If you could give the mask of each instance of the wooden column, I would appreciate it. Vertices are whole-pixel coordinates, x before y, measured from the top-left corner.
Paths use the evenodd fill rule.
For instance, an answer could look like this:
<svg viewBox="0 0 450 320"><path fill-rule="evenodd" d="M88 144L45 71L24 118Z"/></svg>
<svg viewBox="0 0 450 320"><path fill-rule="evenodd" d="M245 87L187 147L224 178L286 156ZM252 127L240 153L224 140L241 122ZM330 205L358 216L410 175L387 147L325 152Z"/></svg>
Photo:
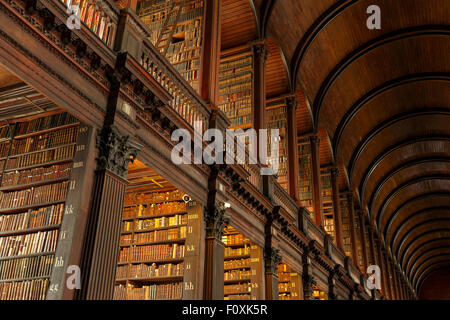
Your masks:
<svg viewBox="0 0 450 320"><path fill-rule="evenodd" d="M312 175L313 193L313 203L315 220L317 225L322 229L324 224L323 217L323 211L321 189L320 161L319 148L320 140L317 135L313 135L310 137L311 149Z"/></svg>
<svg viewBox="0 0 450 320"><path fill-rule="evenodd" d="M385 252L384 253L384 259L387 272L387 283L389 290L389 297L392 301L394 298L393 282L392 271L388 257L388 255L387 251Z"/></svg>
<svg viewBox="0 0 450 320"><path fill-rule="evenodd" d="M81 263L82 284L80 292L77 298L82 299L95 300L112 299L114 290L115 274L118 258L120 234L124 196L127 183L125 179L127 173L129 161L135 158L139 149L129 141L128 136L123 136L115 126L106 126L99 134L97 138L97 146L99 153L97 160L97 169L95 173L90 212L88 218Z"/></svg>
<svg viewBox="0 0 450 320"><path fill-rule="evenodd" d="M211 171L208 183L208 201L204 219L205 219L206 234L205 239L205 247L203 297L204 300L223 300L224 296L224 246L222 242L223 229L229 221L229 215L226 213L224 203L217 200L218 181L217 181L219 170L217 166L211 166Z"/></svg>
<svg viewBox="0 0 450 320"><path fill-rule="evenodd" d="M273 225L274 220L278 218L279 214L280 206L275 206L272 213L266 217L265 232L264 262L265 276L265 300L279 300L277 267L280 262L281 264L281 255L279 254L279 250L273 247L273 235L272 231Z"/></svg>
<svg viewBox="0 0 450 320"><path fill-rule="evenodd" d="M354 265L358 266L357 245L357 241L355 223L354 201L353 196L351 192L350 191L347 195L348 202L349 206L349 220L350 236L351 246L352 258Z"/></svg>
<svg viewBox="0 0 450 320"><path fill-rule="evenodd" d="M366 234L365 229L366 229L364 213L360 210L359 211L360 231L360 239L363 261L364 273L366 272L368 265L368 260L366 242Z"/></svg>
<svg viewBox="0 0 450 320"><path fill-rule="evenodd" d="M286 99L287 113L287 120L286 124L287 128L287 144L288 166L288 187L289 195L295 200L298 205L301 205L299 191L299 169L298 146L296 115L297 103L295 97L290 97Z"/></svg>
<svg viewBox="0 0 450 320"><path fill-rule="evenodd" d="M343 252L344 250L342 240L342 220L340 208L339 183L338 185L339 170L336 166L331 169L331 176L332 198L333 207L334 215L333 213L335 232L335 236L336 246Z"/></svg>
<svg viewBox="0 0 450 320"><path fill-rule="evenodd" d="M220 0L209 0L204 2L203 28L202 51L202 55L199 82L199 88L201 96L211 108L216 108L218 103L218 83L220 59L221 39L221 5Z"/></svg>
<svg viewBox="0 0 450 320"><path fill-rule="evenodd" d="M267 58L267 51L265 43L258 43L253 45L253 61L254 83L253 101L252 116L252 122L254 130L265 129L265 66Z"/></svg>
<svg viewBox="0 0 450 320"><path fill-rule="evenodd" d="M392 263L392 267L393 281L395 294L395 298L396 300L400 300L401 298L399 292L398 279L397 274L396 267L394 263Z"/></svg>
<svg viewBox="0 0 450 320"><path fill-rule="evenodd" d="M312 274L311 261L307 251L306 250L303 256L303 267L302 280L303 290L304 300L311 300L312 298L313 288L313 284L316 284Z"/></svg>
<svg viewBox="0 0 450 320"><path fill-rule="evenodd" d="M369 240L370 260L369 258L370 262L369 263L373 265L378 265L377 258L375 252L375 243L372 226L368 225L367 228Z"/></svg>
<svg viewBox="0 0 450 320"><path fill-rule="evenodd" d="M381 239L378 239L377 244L377 250L378 264L380 268L382 280L382 291L383 295L387 298L389 297L388 291L387 276L387 271L385 266L383 257L382 252L382 244L380 240Z"/></svg>

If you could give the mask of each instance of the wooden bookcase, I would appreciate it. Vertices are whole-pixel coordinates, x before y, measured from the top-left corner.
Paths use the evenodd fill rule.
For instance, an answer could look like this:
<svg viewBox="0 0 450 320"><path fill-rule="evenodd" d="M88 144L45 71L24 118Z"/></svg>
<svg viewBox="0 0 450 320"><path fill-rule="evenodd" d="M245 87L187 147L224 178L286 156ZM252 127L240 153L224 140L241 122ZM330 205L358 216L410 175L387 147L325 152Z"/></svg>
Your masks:
<svg viewBox="0 0 450 320"><path fill-rule="evenodd" d="M266 109L266 128L270 130L271 129L279 129L280 140L279 155L279 163L277 181L287 192L288 188L287 157L287 149L286 142L287 144L286 129L286 116L287 112L285 103L273 103L268 105ZM268 144L270 149L270 133L269 135Z"/></svg>
<svg viewBox="0 0 450 320"><path fill-rule="evenodd" d="M252 127L252 109L253 87L253 57L250 52L247 54L242 54L238 56L227 57L222 59L219 68L219 107L226 115L231 122L230 129L246 129Z"/></svg>
<svg viewBox="0 0 450 320"><path fill-rule="evenodd" d="M293 271L288 265L284 264L279 264L277 268L278 284L279 296L279 300L301 300L303 295L302 292L302 286L301 277L298 273Z"/></svg>
<svg viewBox="0 0 450 320"><path fill-rule="evenodd" d="M122 229L120 241L120 251L116 275L116 283L114 295L114 299L121 300L169 300L194 299L198 281L195 271L198 267L201 227L201 212L194 207L188 206L182 198L185 192L149 177L146 183L131 184L126 193L124 205ZM161 188L154 188L155 184Z"/></svg>
<svg viewBox="0 0 450 320"><path fill-rule="evenodd" d="M319 289L319 287L313 284L313 289L312 300L328 300L328 296L327 293Z"/></svg>
<svg viewBox="0 0 450 320"><path fill-rule="evenodd" d="M358 261L354 263L359 267L359 268L361 272L365 273L364 267L363 264L363 255L360 237L361 233L360 219L359 218L357 214L355 214L354 217L354 224L356 236L356 250Z"/></svg>
<svg viewBox="0 0 450 320"><path fill-rule="evenodd" d="M300 199L302 206L306 208L310 212L312 220L314 217L313 195L312 176L312 171L311 148L309 138L305 138L299 141L298 151L299 159L299 185Z"/></svg>
<svg viewBox="0 0 450 320"><path fill-rule="evenodd" d="M222 240L224 244L224 300L255 300L262 299L262 282L263 278L262 271L262 249L240 233L234 228L230 226L225 228Z"/></svg>
<svg viewBox="0 0 450 320"><path fill-rule="evenodd" d="M73 170L79 143L83 139L79 133L81 129L78 120L69 114L57 110L46 114L18 119L0 128L0 156L1 175L0 190L0 300L16 299L38 300L45 299L49 289L57 291L61 288L54 282L54 275L58 273L57 267L64 266L63 257L59 255L61 238L67 234L59 232L66 220L70 200L73 196L76 183L76 175Z"/></svg>
<svg viewBox="0 0 450 320"><path fill-rule="evenodd" d="M334 215L332 197L331 174L329 170L325 170L321 169L321 181L322 195L323 207L324 223L324 227L325 231L335 239L334 224Z"/></svg>
<svg viewBox="0 0 450 320"><path fill-rule="evenodd" d="M169 61L174 67L189 83L194 89L198 91L199 87L198 83L200 71L200 64L203 21L203 0L177 0L173 1L165 0L149 0L139 2L137 10L138 14L151 31L151 35L149 39L155 46Z"/></svg>
<svg viewBox="0 0 450 320"><path fill-rule="evenodd" d="M351 242L350 227L350 213L349 209L350 204L348 200L347 195L343 195L340 200L341 220L342 220L341 225L342 223L342 234L343 248L346 255L350 257L352 256Z"/></svg>

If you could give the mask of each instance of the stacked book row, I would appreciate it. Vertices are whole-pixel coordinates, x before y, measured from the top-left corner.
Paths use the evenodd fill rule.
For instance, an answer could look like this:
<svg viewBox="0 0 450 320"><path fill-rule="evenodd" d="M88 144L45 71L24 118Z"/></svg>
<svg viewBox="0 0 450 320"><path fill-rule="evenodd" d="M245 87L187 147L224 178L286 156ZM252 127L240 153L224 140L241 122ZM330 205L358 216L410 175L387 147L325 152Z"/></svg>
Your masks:
<svg viewBox="0 0 450 320"><path fill-rule="evenodd" d="M66 198L68 187L68 180L60 183L46 185L38 187L32 187L32 188L19 191L9 192L0 193L0 206L3 208L12 208L24 206L50 202L54 201L58 201Z"/></svg>
<svg viewBox="0 0 450 320"><path fill-rule="evenodd" d="M57 243L58 238L59 230L52 230L54 231L32 233L24 235L17 236L3 237L0 238L0 257L10 257L15 256L49 252L55 251Z"/></svg>
<svg viewBox="0 0 450 320"><path fill-rule="evenodd" d="M31 209L26 212L17 214L5 215L0 216L0 232L11 231L16 231L25 230L31 228L41 227L55 225L60 224L61 222L64 210L64 204L60 204L42 208L35 210L31 210Z"/></svg>
<svg viewBox="0 0 450 320"><path fill-rule="evenodd" d="M17 279L29 278L36 277L41 277L50 276L52 267L54 260L54 255L47 255L43 256L38 256L25 258L6 260L0 261L0 280Z"/></svg>
<svg viewBox="0 0 450 320"><path fill-rule="evenodd" d="M177 259L185 257L185 246L183 245L174 244L170 245L166 244L161 245L152 245L146 246L128 247L122 248L119 255L119 263L123 262L134 261L159 260L170 259Z"/></svg>

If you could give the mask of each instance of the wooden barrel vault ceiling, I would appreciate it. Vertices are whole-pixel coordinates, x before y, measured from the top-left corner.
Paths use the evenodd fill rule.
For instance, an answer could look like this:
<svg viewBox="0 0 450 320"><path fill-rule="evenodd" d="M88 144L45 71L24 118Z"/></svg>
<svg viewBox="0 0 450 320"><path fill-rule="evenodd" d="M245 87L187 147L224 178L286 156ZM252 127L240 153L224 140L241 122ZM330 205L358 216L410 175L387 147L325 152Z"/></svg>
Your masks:
<svg viewBox="0 0 450 320"><path fill-rule="evenodd" d="M450 1L446 0L339 0L223 0L222 35L222 49L228 49L266 38L270 52L267 63L266 83L267 98L278 95L294 93L298 96L297 122L299 135L317 132L321 138L321 165L325 166L332 162L342 168L339 187L352 189L361 210L365 211L381 239L417 291L426 277L434 271L450 265L450 33ZM381 30L370 30L366 27L367 9L371 4L381 7Z"/></svg>

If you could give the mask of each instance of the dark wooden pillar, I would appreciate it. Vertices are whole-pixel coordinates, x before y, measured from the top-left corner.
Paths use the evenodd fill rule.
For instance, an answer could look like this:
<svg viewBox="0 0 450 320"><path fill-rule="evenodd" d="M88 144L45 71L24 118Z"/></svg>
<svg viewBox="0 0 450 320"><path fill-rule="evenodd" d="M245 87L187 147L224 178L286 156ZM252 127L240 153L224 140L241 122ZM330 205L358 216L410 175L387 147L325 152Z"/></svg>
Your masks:
<svg viewBox="0 0 450 320"><path fill-rule="evenodd" d="M313 289L313 285L316 284L316 283L313 277L312 272L311 260L308 254L308 251L306 250L303 255L303 265L302 280L303 290L304 300L310 300L312 299Z"/></svg>
<svg viewBox="0 0 450 320"><path fill-rule="evenodd" d="M382 285L382 293L387 299L389 295L388 293L387 276L387 271L384 264L384 261L382 253L382 244L380 240L381 239L377 239L377 250L378 264L380 268L381 273Z"/></svg>
<svg viewBox="0 0 450 320"><path fill-rule="evenodd" d="M312 175L313 191L313 200L314 214L316 223L319 227L323 229L323 223L324 225L323 216L323 211L321 189L320 161L319 147L320 141L319 137L317 135L313 135L310 137L311 149Z"/></svg>
<svg viewBox="0 0 450 320"><path fill-rule="evenodd" d="M376 252L375 247L375 242L374 237L373 230L372 226L368 225L367 228L368 234L369 240L368 238L369 243L370 257L370 261L369 263L373 265L379 265L377 259L375 252Z"/></svg>
<svg viewBox="0 0 450 320"><path fill-rule="evenodd" d="M97 146L99 153L97 160L97 169L95 173L90 212L88 218L81 263L82 285L78 298L92 300L112 299L114 290L115 274L118 258L120 234L124 196L127 183L125 179L128 168L128 163L136 157L139 148L131 143L128 136L123 136L115 126L107 126L97 135Z"/></svg>
<svg viewBox="0 0 450 320"><path fill-rule="evenodd" d="M297 204L301 205L299 193L299 170L298 147L297 128L296 119L296 115L297 103L295 97L290 97L286 99L287 113L287 120L286 124L287 128L287 144L288 166L288 190L291 197L295 200Z"/></svg>
<svg viewBox="0 0 450 320"><path fill-rule="evenodd" d="M394 296L393 283L392 271L388 256L388 252L386 250L384 253L384 259L387 272L387 285L389 289L389 298L392 300L394 300Z"/></svg>
<svg viewBox="0 0 450 320"><path fill-rule="evenodd" d="M221 5L220 0L211 0L207 1L204 1L204 15L202 47L202 55L199 82L199 88L201 96L211 108L216 108L218 101L218 83L220 59L221 37Z"/></svg>
<svg viewBox="0 0 450 320"><path fill-rule="evenodd" d="M331 179L332 195L332 199L334 214L333 213L335 232L335 237L336 245L342 252L344 251L342 239L342 220L340 208L340 204L339 185L338 181L339 173L339 169L336 167L331 168Z"/></svg>
<svg viewBox="0 0 450 320"><path fill-rule="evenodd" d="M360 231L360 241L363 259L364 274L366 272L368 265L368 259L366 243L366 234L365 229L366 231L365 218L364 214L360 209L359 211Z"/></svg>
<svg viewBox="0 0 450 320"><path fill-rule="evenodd" d="M394 263L392 261L392 268L393 282L395 294L395 298L396 300L400 300L401 299L399 293L398 279L397 274L396 267Z"/></svg>
<svg viewBox="0 0 450 320"><path fill-rule="evenodd" d="M252 120L254 130L265 129L265 66L267 58L267 51L265 43L258 43L253 45L253 60L254 82L253 104L252 113Z"/></svg>
<svg viewBox="0 0 450 320"><path fill-rule="evenodd" d="M206 231L205 241L204 278L204 286L203 300L223 300L224 296L224 246L222 242L223 229L229 221L229 216L226 212L224 203L217 200L218 181L217 180L219 172L218 166L210 166L211 171L208 183L208 201L204 216Z"/></svg>
<svg viewBox="0 0 450 320"><path fill-rule="evenodd" d="M281 264L281 255L279 254L279 250L273 247L273 223L279 216L280 206L275 206L272 213L266 217L265 232L264 262L265 276L265 300L279 300L277 267L280 262Z"/></svg>
<svg viewBox="0 0 450 320"><path fill-rule="evenodd" d="M350 191L347 195L347 199L349 207L348 209L349 215L349 221L351 248L352 258L353 262L356 266L358 265L357 246L355 222L354 201L353 196L351 192Z"/></svg>

